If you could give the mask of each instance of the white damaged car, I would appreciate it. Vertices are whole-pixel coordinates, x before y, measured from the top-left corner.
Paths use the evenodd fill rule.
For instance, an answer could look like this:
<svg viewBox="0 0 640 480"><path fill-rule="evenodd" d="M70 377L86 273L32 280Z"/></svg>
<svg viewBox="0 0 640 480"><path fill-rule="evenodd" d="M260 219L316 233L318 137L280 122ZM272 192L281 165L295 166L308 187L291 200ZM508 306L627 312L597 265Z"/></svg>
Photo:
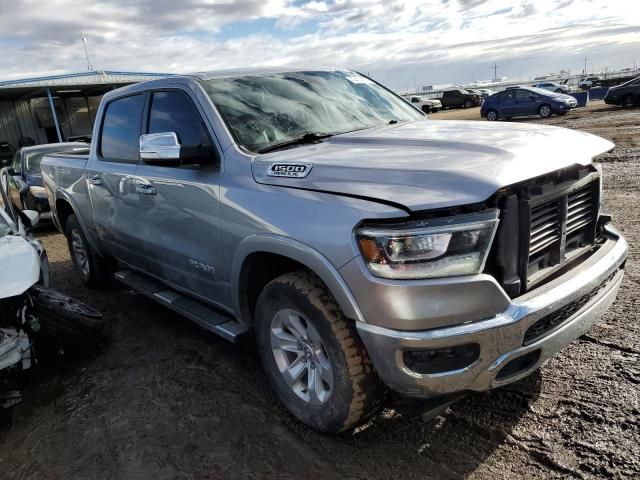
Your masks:
<svg viewBox="0 0 640 480"><path fill-rule="evenodd" d="M49 288L49 265L46 252L41 242L31 236L30 230L38 224L39 216L37 212L26 210L17 214L11 207L5 188L0 189L0 262L0 412L19 403L21 396L16 386L16 380L21 371L31 368L37 363L36 350L61 353L67 350L85 348L101 338L104 324L101 314L87 306ZM0 182L0 187L6 187L6 182ZM0 172L0 178L5 178Z"/></svg>

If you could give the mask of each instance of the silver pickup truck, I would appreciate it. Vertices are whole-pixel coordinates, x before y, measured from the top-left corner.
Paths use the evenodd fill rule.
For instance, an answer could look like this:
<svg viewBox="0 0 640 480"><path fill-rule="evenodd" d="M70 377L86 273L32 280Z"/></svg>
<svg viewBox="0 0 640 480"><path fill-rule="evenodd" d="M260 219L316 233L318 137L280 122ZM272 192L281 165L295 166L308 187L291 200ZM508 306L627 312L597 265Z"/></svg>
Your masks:
<svg viewBox="0 0 640 480"><path fill-rule="evenodd" d="M425 399L433 412L467 392L488 390L523 378L596 323L615 298L623 277L627 243L601 212L601 175L591 158L614 148L610 142L589 134L554 127L492 122L434 121L373 80L352 71L263 69L192 74L147 82L112 91L104 97L97 114L90 154L50 154L41 165L55 224L66 235L75 268L86 285L97 286L113 277L231 341L250 331L254 335L263 365L279 398L296 417L321 431L338 432L359 424L379 408L389 389L397 399Z"/></svg>

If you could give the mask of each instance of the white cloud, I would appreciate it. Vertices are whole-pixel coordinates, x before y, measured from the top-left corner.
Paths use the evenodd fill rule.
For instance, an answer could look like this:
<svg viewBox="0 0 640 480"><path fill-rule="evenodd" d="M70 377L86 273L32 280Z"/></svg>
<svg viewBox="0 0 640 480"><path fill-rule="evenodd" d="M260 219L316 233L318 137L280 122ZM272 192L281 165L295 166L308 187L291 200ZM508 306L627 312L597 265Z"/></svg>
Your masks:
<svg viewBox="0 0 640 480"><path fill-rule="evenodd" d="M640 46L640 9L629 9L621 2L598 0L505 2L501 0L466 0L386 1L356 0L314 1L302 4L288 0L249 0L233 1L185 0L179 4L166 0L94 2L15 0L0 0L0 47L3 53L2 79L78 71L86 67L79 32L86 32L93 65L99 69L116 70L178 72L247 66L296 64L347 66L369 71L393 87L414 83L433 83L491 77L489 66L497 61L512 77L518 69L527 74L555 70L557 66L577 69L586 53L595 66L627 66ZM243 35L231 39L225 32L226 27L266 18L275 22L274 28L261 26L254 32L244 23Z"/></svg>

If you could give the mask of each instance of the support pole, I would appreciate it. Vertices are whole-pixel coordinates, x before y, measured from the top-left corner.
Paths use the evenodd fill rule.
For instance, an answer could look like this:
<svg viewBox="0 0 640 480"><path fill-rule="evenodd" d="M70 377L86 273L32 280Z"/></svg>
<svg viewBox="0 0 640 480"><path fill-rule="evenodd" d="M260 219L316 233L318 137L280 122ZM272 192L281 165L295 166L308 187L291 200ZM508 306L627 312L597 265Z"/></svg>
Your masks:
<svg viewBox="0 0 640 480"><path fill-rule="evenodd" d="M60 142L61 144L63 141L59 124L57 116L55 109L53 100L50 89L48 88L47 87L47 92L50 108L52 113L52 117L55 125L59 143Z"/></svg>

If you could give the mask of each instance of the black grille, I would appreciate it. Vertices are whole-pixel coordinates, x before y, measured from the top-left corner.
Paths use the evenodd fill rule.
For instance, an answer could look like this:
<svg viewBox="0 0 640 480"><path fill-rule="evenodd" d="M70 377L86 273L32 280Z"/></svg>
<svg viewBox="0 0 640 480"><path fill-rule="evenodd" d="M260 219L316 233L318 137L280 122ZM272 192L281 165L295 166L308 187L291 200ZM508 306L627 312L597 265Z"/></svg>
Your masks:
<svg viewBox="0 0 640 480"><path fill-rule="evenodd" d="M567 226L567 236L591 224L595 219L594 213L595 211L594 207L593 188L589 185L568 195Z"/></svg>
<svg viewBox="0 0 640 480"><path fill-rule="evenodd" d="M485 271L495 277L510 297L514 298L552 278L572 263L586 257L596 244L599 198L599 173L591 166L563 169L504 189L496 195L496 205L500 210L500 222Z"/></svg>
<svg viewBox="0 0 640 480"><path fill-rule="evenodd" d="M587 294L573 301L551 314L544 317L536 322L526 331L523 344L528 345L552 330L570 318L580 310L601 292L611 281L616 276L617 269L600 285Z"/></svg>
<svg viewBox="0 0 640 480"><path fill-rule="evenodd" d="M582 248L589 245L593 245L595 241L595 229L597 218L597 182L593 181L575 190L565 194L541 201L529 201L529 216L530 220L528 254L526 269L527 288L542 280L558 266L563 264Z"/></svg>
<svg viewBox="0 0 640 480"><path fill-rule="evenodd" d="M561 223L560 204L558 200L540 205L531 209L531 220L529 250L529 259L538 257L561 240Z"/></svg>

